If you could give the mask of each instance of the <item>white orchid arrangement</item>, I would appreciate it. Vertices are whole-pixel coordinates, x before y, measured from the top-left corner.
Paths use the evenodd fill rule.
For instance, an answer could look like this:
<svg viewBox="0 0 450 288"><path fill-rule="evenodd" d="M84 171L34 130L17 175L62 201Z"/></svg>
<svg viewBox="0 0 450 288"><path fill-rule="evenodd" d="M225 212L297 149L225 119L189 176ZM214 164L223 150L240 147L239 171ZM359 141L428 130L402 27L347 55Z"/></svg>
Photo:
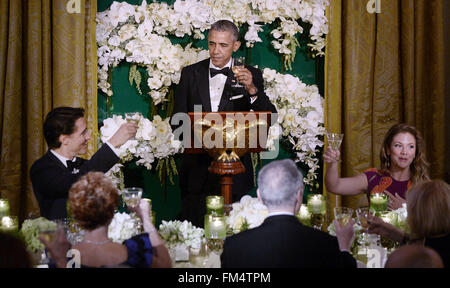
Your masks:
<svg viewBox="0 0 450 288"><path fill-rule="evenodd" d="M123 241L127 240L134 236L139 234L139 231L136 220L132 218L129 214L125 213L120 213L116 212L108 228L108 238L112 241L116 243L123 243Z"/></svg>
<svg viewBox="0 0 450 288"><path fill-rule="evenodd" d="M147 83L151 90L149 93L155 105L165 102L170 86L179 82L181 69L185 66L195 63L208 57L208 51L195 48L188 45L184 48L178 44L174 46L166 36L171 35L178 37L191 36L197 39L203 39L205 30L209 29L214 22L221 19L229 19L239 26L245 23L249 25L245 38L247 47L252 47L255 42L263 42L257 34L262 31L262 25L277 22L279 26L271 32L274 39L272 43L274 47L284 58L288 66L294 60L296 47L300 46L295 35L303 32L303 28L296 21L300 20L311 25L310 36L312 43L308 44L317 55L324 55L323 49L325 45L325 36L328 32L328 22L324 11L329 4L328 0L237 0L233 1L221 0L177 0L172 6L165 3L148 3L144 0L141 5L134 5L124 2L113 2L109 9L98 13L96 19L97 24L96 28L98 64L98 87L109 96L113 96L109 76L109 69L116 66L123 60L145 67L149 76ZM141 78L139 73L133 73L132 78L136 83L139 91Z"/></svg>
<svg viewBox="0 0 450 288"><path fill-rule="evenodd" d="M157 114L152 121L142 116L139 116L138 123L138 128L135 139L129 140L118 148L122 163L117 164L105 174L116 184L119 189L123 189L123 174L121 170L123 166L122 164L131 160L137 158L136 165L145 166L148 170L152 169L152 165L155 160L160 160L168 165L164 166L158 164L158 169L165 169L169 171L169 179L173 182L171 175L176 174L176 166L172 156L183 151L181 141L175 140L168 118L164 120ZM113 118L108 118L103 121L103 125L100 129L100 136L102 143L106 142L114 135L121 125L128 121L120 115L113 115Z"/></svg>
<svg viewBox="0 0 450 288"><path fill-rule="evenodd" d="M203 32L209 29L214 22L221 19L229 19L239 26L245 23L249 25L245 38L247 47L251 47L257 42L263 42L258 35L264 24L276 23L277 27L270 33L273 37L272 45L283 56L286 67L294 60L296 48L300 45L297 40L297 35L304 32L297 20L310 24L309 36L313 43L308 44L317 55L324 55L325 36L328 32L328 21L325 15L325 9L329 4L329 0L176 0L173 5L155 2L149 4L144 0L141 5L134 5L124 2L115 2L105 11L97 13L96 22L96 30L98 49L98 87L111 99L112 94L110 70L124 60L132 64L129 75L130 84L135 83L140 95L142 78L137 66L144 67L149 76L146 83L150 90L148 93L154 107L159 104L168 104L167 111L170 116L173 92L172 85L179 83L182 68L209 57L209 51L196 48L172 44L168 36L173 35L177 37L191 36L197 39L204 39ZM270 151L274 149L274 142L282 136L287 137L294 147L296 154L296 161L303 161L309 168L305 183L312 186L317 177L318 161L316 157L317 148L324 144L319 138L324 133L323 122L323 102L316 86L308 86L292 75L282 75L271 69L264 69L267 93L277 108L280 117L277 125L271 127L267 144ZM122 146L122 162L128 161L135 157L139 158L137 164L151 169L155 158L160 159L169 154L171 149L164 141L155 138L144 145L138 140L131 140ZM123 174L116 166L110 174L114 182L123 183ZM173 161L167 163L167 156L165 162L158 162L159 172L171 167L176 169ZM110 126L119 121L113 115L113 120L109 119ZM153 147L147 144L154 143Z"/></svg>
<svg viewBox="0 0 450 288"><path fill-rule="evenodd" d="M191 246L192 247L200 248L203 240L204 242L204 229L196 227L190 222L186 220L182 222L177 220L173 221L165 221L163 220L159 227L159 233L161 237L165 242L168 249L175 249L179 244L184 245L187 247Z"/></svg>
<svg viewBox="0 0 450 288"><path fill-rule="evenodd" d="M232 209L229 216L226 217L226 222L229 229L234 233L238 233L248 229L254 228L262 224L268 214L268 210L266 206L262 204L259 199L246 195L241 198L241 200L232 204Z"/></svg>
<svg viewBox="0 0 450 288"><path fill-rule="evenodd" d="M319 152L318 148L323 146L323 142L319 137L325 134L324 121L324 100L320 95L316 85L306 85L297 78L289 74L281 74L271 69L267 68L263 70L263 77L265 81L265 91L271 101L276 107L278 114L277 122L279 126L273 126L269 132L269 136L268 145L272 145L274 140L280 133L280 126L282 130L282 136L286 137L293 146L296 156L296 162L300 161L306 164L309 168L308 173L304 180L305 183L312 186L317 178L316 170L319 169L319 159L316 158L316 153Z"/></svg>

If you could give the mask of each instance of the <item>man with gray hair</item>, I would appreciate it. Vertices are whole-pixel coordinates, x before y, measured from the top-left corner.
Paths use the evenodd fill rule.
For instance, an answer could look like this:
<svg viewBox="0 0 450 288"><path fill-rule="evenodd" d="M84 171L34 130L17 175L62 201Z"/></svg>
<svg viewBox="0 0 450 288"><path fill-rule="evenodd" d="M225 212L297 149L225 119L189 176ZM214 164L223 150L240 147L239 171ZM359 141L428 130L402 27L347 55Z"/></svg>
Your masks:
<svg viewBox="0 0 450 288"><path fill-rule="evenodd" d="M350 247L354 237L353 221L341 228L336 229L338 239L324 232L302 225L295 216L299 210L302 202L304 185L302 173L291 159L273 161L262 168L258 175L258 186L257 193L259 200L268 207L269 215L260 226L234 235L226 238L221 259L222 268L252 268L307 267L356 267L356 262L349 252Z"/></svg>

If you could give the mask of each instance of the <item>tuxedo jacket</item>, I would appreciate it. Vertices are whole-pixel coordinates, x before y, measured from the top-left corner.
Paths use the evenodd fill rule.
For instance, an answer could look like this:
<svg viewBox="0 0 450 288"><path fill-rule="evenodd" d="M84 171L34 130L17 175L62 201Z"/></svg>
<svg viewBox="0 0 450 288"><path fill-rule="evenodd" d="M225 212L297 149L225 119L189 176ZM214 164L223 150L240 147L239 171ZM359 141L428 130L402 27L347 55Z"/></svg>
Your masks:
<svg viewBox="0 0 450 288"><path fill-rule="evenodd" d="M78 169L78 173L73 173L49 150L44 156L34 162L30 170L30 176L34 193L39 203L41 216L51 220L56 219L67 218L66 208L66 204L68 196L68 192L74 182L75 182L83 175L92 171L99 171L105 173L119 161L119 157L114 153L108 145L102 145L100 149L94 154L90 160L79 158L82 163Z"/></svg>
<svg viewBox="0 0 450 288"><path fill-rule="evenodd" d="M353 268L357 267L355 259L347 252L341 252L339 249L337 238L318 230L302 225L295 216L283 215L269 217L258 227L231 236L225 239L223 252L221 255L221 268L294 268L343 267Z"/></svg>
<svg viewBox="0 0 450 288"><path fill-rule="evenodd" d="M180 183L180 187L183 205L181 218L190 220L194 225L203 227L203 216L205 213L205 194L220 194L220 177L208 172L208 168L212 160L210 156L206 154L185 154L181 156ZM202 105L202 112L211 112L211 106L209 82L209 68L210 58L183 68L175 99L174 113L183 112L183 113L194 112L194 105ZM236 78L230 68L220 102L218 111L270 111L276 114L276 109L267 96L264 91L264 83L261 70L248 65L244 66L252 73L253 83L258 88L257 98L252 104L250 101L250 96L244 88L231 88L232 80ZM253 174L253 169L250 154L247 154L240 158L246 170L244 173L233 176L233 202L238 200L250 190L254 187Z"/></svg>

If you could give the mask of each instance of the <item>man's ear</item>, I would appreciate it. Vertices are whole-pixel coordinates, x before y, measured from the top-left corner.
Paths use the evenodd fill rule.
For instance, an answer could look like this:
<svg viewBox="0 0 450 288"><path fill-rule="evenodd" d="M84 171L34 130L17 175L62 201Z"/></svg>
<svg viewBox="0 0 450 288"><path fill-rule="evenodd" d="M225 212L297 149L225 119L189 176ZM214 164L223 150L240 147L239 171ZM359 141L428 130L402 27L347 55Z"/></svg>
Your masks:
<svg viewBox="0 0 450 288"><path fill-rule="evenodd" d="M299 204L301 204L303 201L303 197L304 187L302 184L302 188L301 186L299 190L298 190L296 198Z"/></svg>
<svg viewBox="0 0 450 288"><path fill-rule="evenodd" d="M67 141L68 135L61 134L58 139L61 144L62 147Z"/></svg>
<svg viewBox="0 0 450 288"><path fill-rule="evenodd" d="M258 188L256 192L257 193L257 197L263 204L263 201L261 197L259 189Z"/></svg>
<svg viewBox="0 0 450 288"><path fill-rule="evenodd" d="M235 52L240 48L241 42L239 41L235 41L233 45L233 52Z"/></svg>

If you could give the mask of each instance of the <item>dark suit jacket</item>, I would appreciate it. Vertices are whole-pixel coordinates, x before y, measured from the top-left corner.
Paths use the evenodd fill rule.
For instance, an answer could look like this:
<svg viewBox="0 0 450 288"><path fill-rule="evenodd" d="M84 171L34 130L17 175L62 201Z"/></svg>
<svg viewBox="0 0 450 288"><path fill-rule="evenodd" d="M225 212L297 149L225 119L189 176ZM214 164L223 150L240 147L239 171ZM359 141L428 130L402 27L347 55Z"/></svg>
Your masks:
<svg viewBox="0 0 450 288"><path fill-rule="evenodd" d="M79 169L79 173L75 174L62 164L60 160L55 155L49 151L42 157L34 162L30 170L30 176L34 192L40 207L41 216L51 220L56 219L67 218L66 208L66 204L68 196L68 192L74 182L75 182L83 175L91 171L95 171L106 172L119 161L119 157L114 153L108 145L102 145L102 147L94 154L90 160L82 160L82 165Z"/></svg>
<svg viewBox="0 0 450 288"><path fill-rule="evenodd" d="M208 168L212 160L207 154L185 154L181 157L180 182L181 195L183 203L182 208L181 219L187 219L197 226L203 227L203 216L206 212L205 207L205 194L220 194L220 178L208 172ZM211 112L211 105L209 87L209 67L210 59L207 59L183 68L175 100L174 113L183 112L183 113L194 112L194 105L202 105L202 112ZM252 73L254 85L258 88L257 97L254 103L250 104L250 96L244 88L240 88L236 89L231 87L231 80L234 79L233 72L230 70L219 105L218 111L251 111L270 111L276 114L276 109L264 92L264 83L261 71L247 64L246 67ZM254 187L253 176L253 171L250 154L247 154L240 158L246 169L245 173L240 174L233 176L233 201L237 201L250 190ZM230 100L232 96L243 94L241 98Z"/></svg>
<svg viewBox="0 0 450 288"><path fill-rule="evenodd" d="M341 252L339 249L337 238L330 235L324 232L302 225L295 216L283 215L268 217L260 226L253 229L247 230L229 237L225 239L223 252L221 255L221 268L261 268L298 267L302 268L311 267L349 267L356 268L356 262L352 256L347 252Z"/></svg>

